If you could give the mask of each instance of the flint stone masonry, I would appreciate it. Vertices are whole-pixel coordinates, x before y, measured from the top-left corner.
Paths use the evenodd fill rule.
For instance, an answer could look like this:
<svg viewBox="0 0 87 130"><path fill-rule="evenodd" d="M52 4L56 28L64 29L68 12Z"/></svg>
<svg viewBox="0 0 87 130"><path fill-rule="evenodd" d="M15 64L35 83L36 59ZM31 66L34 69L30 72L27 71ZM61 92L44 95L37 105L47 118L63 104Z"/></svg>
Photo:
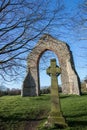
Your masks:
<svg viewBox="0 0 87 130"><path fill-rule="evenodd" d="M24 80L21 93L22 96L39 96L40 94L40 87L39 70L39 62L40 58L45 51L50 50L54 52L57 56L59 61L59 64L61 68L61 74L62 88L62 92L66 94L73 94L80 95L80 86L79 78L75 70L74 61L73 62L72 52L70 50L69 46L65 43L56 39L51 36L47 34L44 34L40 39L39 41L32 51L28 56L27 65L27 74Z"/></svg>

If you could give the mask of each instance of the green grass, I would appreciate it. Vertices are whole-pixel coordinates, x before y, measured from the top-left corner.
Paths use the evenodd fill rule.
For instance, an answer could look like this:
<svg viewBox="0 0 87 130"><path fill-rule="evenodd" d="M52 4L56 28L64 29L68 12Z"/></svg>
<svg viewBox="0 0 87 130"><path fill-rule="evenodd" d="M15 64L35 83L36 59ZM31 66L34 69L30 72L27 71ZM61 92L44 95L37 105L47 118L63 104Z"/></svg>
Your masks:
<svg viewBox="0 0 87 130"><path fill-rule="evenodd" d="M38 97L23 97L23 98L20 96L6 96L0 97L0 130L24 130L25 121L31 121L40 120L43 122L47 117L50 111L51 102L50 101L50 95L42 95ZM67 121L69 128L68 126L67 130L87 130L87 96L86 94L81 96L65 95L60 95L61 107L63 114L66 119L66 123Z"/></svg>

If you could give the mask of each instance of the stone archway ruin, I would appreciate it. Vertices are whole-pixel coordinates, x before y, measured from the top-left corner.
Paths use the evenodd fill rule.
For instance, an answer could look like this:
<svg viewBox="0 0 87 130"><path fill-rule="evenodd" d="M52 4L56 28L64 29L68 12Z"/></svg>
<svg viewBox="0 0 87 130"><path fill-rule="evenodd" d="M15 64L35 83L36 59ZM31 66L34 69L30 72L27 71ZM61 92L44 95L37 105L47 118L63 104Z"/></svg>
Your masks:
<svg viewBox="0 0 87 130"><path fill-rule="evenodd" d="M39 65L39 60L41 56L46 50L50 50L54 52L57 55L62 72L61 73L62 89L63 93L68 94L73 94L80 95L80 93L79 78L75 70L75 68L73 60L72 54L68 45L65 43L61 41L57 40L51 36L47 34L44 34L39 41L30 54L29 53L27 66L28 64L27 71L27 76L25 78L23 83L21 95L24 96L39 96L40 92L39 70L38 65L39 67L38 63Z"/></svg>

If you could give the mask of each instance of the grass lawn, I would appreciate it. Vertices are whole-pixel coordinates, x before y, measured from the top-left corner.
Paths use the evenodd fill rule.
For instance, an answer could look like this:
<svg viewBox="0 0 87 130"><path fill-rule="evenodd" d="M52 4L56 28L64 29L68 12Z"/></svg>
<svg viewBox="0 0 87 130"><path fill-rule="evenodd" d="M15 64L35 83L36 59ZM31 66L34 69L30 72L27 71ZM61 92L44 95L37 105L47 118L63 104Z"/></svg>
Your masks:
<svg viewBox="0 0 87 130"><path fill-rule="evenodd" d="M48 115L49 115L50 109L50 95L42 95L38 97L30 97L12 96L4 96L0 97L0 130L25 130L25 126L26 122L32 121L34 122L39 121L39 123L45 121ZM87 130L87 95L85 94L81 96L65 95L60 95L61 107L64 117L65 117L69 127L64 130ZM26 130L28 130L27 128Z"/></svg>

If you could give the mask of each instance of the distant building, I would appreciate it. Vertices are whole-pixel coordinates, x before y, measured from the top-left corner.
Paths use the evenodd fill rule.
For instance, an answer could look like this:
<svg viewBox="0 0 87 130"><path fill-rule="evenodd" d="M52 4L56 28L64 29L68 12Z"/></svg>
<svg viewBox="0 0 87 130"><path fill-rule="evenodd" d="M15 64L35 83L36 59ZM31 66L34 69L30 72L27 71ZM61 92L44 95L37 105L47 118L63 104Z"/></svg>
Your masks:
<svg viewBox="0 0 87 130"><path fill-rule="evenodd" d="M86 89L87 87L87 79L83 80L85 81Z"/></svg>
<svg viewBox="0 0 87 130"><path fill-rule="evenodd" d="M81 86L81 91L83 92L87 92L87 77L86 79L82 81Z"/></svg>

